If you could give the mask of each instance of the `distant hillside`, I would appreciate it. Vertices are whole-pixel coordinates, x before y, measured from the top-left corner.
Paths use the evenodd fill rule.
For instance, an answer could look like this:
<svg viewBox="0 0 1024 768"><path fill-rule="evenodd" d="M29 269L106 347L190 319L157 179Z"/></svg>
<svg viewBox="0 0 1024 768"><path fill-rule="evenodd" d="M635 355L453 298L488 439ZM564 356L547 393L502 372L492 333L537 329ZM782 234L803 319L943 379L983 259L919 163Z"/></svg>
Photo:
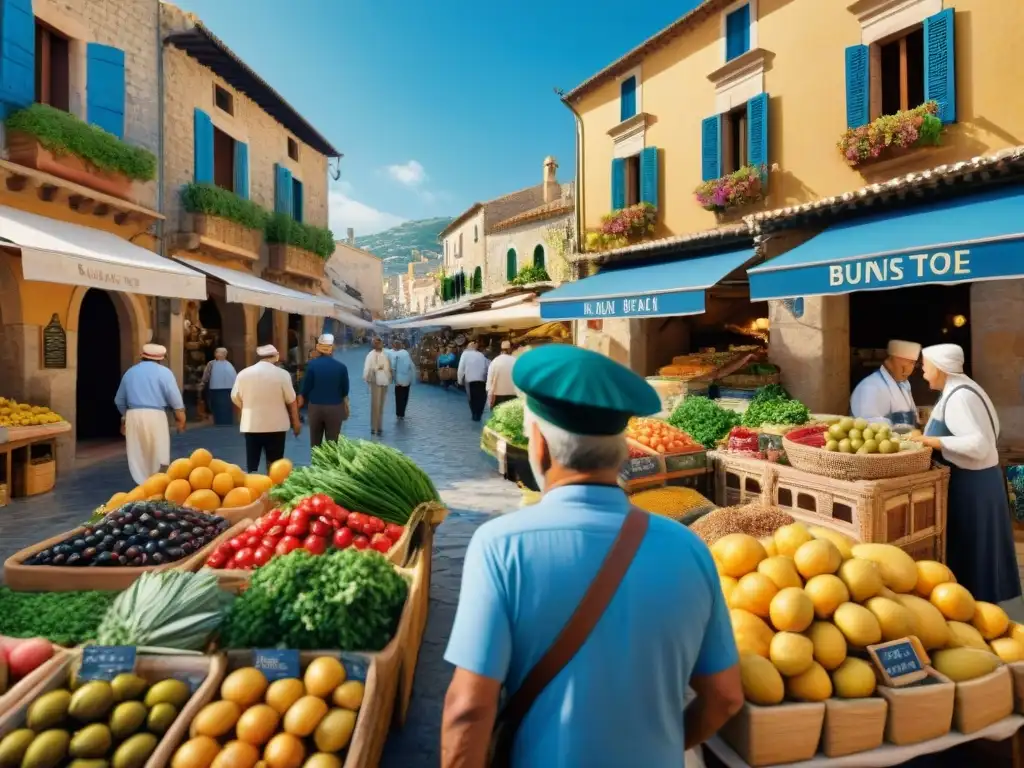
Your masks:
<svg viewBox="0 0 1024 768"><path fill-rule="evenodd" d="M375 254L383 260L385 275L399 274L406 271L407 265L415 259L412 252L417 251L431 259L440 258L440 246L438 242L438 235L453 219L449 217L437 217L418 221L409 221L380 233L356 238L356 245Z"/></svg>

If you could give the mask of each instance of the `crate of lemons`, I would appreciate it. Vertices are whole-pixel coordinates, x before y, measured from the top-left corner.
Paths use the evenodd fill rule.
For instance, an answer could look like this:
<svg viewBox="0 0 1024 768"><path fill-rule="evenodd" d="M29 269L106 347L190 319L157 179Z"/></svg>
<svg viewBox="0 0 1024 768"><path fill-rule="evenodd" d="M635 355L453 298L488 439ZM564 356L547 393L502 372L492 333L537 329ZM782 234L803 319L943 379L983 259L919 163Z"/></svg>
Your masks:
<svg viewBox="0 0 1024 768"><path fill-rule="evenodd" d="M24 403L20 403L13 399L0 397L0 427L7 427L12 428L56 424L64 421L63 417L45 406L41 406Z"/></svg>
<svg viewBox="0 0 1024 768"><path fill-rule="evenodd" d="M189 739L178 747L171 760L171 768L304 768L342 768L342 755L350 744L365 690L361 682L347 679L345 666L334 656L320 656L310 662L301 678L285 678L269 682L261 670L251 667L236 669L225 678L221 686L219 699L205 705L191 721Z"/></svg>
<svg viewBox="0 0 1024 768"><path fill-rule="evenodd" d="M1002 665L1024 660L1024 629L1012 623L1000 606L976 600L944 564L934 561L915 561L901 549L887 544L857 543L835 530L794 523L778 529L772 536L759 540L744 534L730 534L717 541L711 547L728 605L740 659L743 688L748 702L765 707L788 700L799 702L868 698L877 693L875 668L861 656L866 646L907 637L913 638L923 660L954 683L965 683L995 672Z"/></svg>
<svg viewBox="0 0 1024 768"><path fill-rule="evenodd" d="M115 493L96 513L101 513L113 510L128 502L147 500L166 500L180 505L211 512L221 509L244 507L254 503L274 485L282 483L292 471L292 463L287 459L275 460L267 474L247 474L238 466L213 457L208 450L201 448L196 450L187 458L174 459L165 472L155 474L131 491Z"/></svg>

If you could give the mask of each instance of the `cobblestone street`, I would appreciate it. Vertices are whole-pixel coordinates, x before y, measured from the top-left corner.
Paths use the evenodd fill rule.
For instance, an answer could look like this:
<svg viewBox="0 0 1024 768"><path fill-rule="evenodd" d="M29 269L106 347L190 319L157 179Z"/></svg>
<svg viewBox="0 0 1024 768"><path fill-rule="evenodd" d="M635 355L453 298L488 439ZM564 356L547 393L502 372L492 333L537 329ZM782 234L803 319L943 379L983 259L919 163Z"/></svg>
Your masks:
<svg viewBox="0 0 1024 768"><path fill-rule="evenodd" d="M516 509L520 496L516 487L500 478L479 448L480 425L472 422L464 395L427 385L414 385L405 421L397 422L391 394L386 405L383 442L402 450L429 473L452 512L435 537L430 615L417 670L414 693L405 729L393 731L382 764L387 768L438 764L441 705L452 670L442 659L456 604L464 552L472 532L488 516ZM73 528L117 490L129 490L133 485L122 450L108 459L61 475L53 493L16 501L0 511L0 557L5 557L32 543ZM226 461L244 463L244 442L236 428L197 427L172 437L172 457L180 457L202 446ZM366 438L369 432L369 392L360 379L366 347L339 353L353 380L351 399L352 417L344 426L347 435ZM285 454L297 464L309 463L308 437L304 432L298 439L288 436Z"/></svg>

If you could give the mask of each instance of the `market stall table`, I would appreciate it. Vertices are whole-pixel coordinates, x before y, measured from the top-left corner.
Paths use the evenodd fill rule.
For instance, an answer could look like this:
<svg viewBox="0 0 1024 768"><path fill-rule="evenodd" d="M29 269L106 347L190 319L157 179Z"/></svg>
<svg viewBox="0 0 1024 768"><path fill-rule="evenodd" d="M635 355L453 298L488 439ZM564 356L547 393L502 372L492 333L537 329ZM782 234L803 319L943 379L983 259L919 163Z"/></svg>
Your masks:
<svg viewBox="0 0 1024 768"><path fill-rule="evenodd" d="M3 467L3 475L0 479L0 486L6 484L7 493L0 493L0 506L6 505L12 496L33 495L51 490L55 481L56 438L71 431L71 423L63 421L58 423L36 426L7 428L7 442L0 442L0 461ZM36 472L32 471L32 448L47 445L50 450L50 461L42 464L47 468ZM26 449L24 476L18 489L19 493L15 494L14 469L14 452Z"/></svg>

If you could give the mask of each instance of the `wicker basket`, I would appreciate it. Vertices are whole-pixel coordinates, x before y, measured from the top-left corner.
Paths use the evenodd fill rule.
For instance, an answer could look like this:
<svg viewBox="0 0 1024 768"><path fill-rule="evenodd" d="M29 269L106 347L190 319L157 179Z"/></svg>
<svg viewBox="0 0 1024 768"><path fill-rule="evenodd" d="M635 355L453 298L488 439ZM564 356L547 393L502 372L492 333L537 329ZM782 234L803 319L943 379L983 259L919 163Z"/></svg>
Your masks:
<svg viewBox="0 0 1024 768"><path fill-rule="evenodd" d="M1001 666L992 673L973 680L956 684L953 726L962 733L969 734L978 731L1010 715L1014 710L1014 683L1011 671L1008 666Z"/></svg>
<svg viewBox="0 0 1024 768"><path fill-rule="evenodd" d="M752 768L808 760L816 753L822 730L826 706L822 703L790 703L774 706L761 706L745 703L742 709L718 733L746 764Z"/></svg>
<svg viewBox="0 0 1024 768"><path fill-rule="evenodd" d="M926 472L931 466L931 449L926 447L893 454L851 454L829 451L800 444L783 437L783 445L790 463L794 468L835 479L851 481L888 479Z"/></svg>
<svg viewBox="0 0 1024 768"><path fill-rule="evenodd" d="M885 732L885 741L899 746L914 744L938 738L949 732L952 726L956 685L929 667L929 674L939 682L933 684L902 688L878 686L878 694L888 702L888 714Z"/></svg>
<svg viewBox="0 0 1024 768"><path fill-rule="evenodd" d="M883 742L888 710L886 699L876 697L861 699L845 699L832 698L825 701L825 715L822 736L822 750L827 757L834 758L867 751L880 747Z"/></svg>

